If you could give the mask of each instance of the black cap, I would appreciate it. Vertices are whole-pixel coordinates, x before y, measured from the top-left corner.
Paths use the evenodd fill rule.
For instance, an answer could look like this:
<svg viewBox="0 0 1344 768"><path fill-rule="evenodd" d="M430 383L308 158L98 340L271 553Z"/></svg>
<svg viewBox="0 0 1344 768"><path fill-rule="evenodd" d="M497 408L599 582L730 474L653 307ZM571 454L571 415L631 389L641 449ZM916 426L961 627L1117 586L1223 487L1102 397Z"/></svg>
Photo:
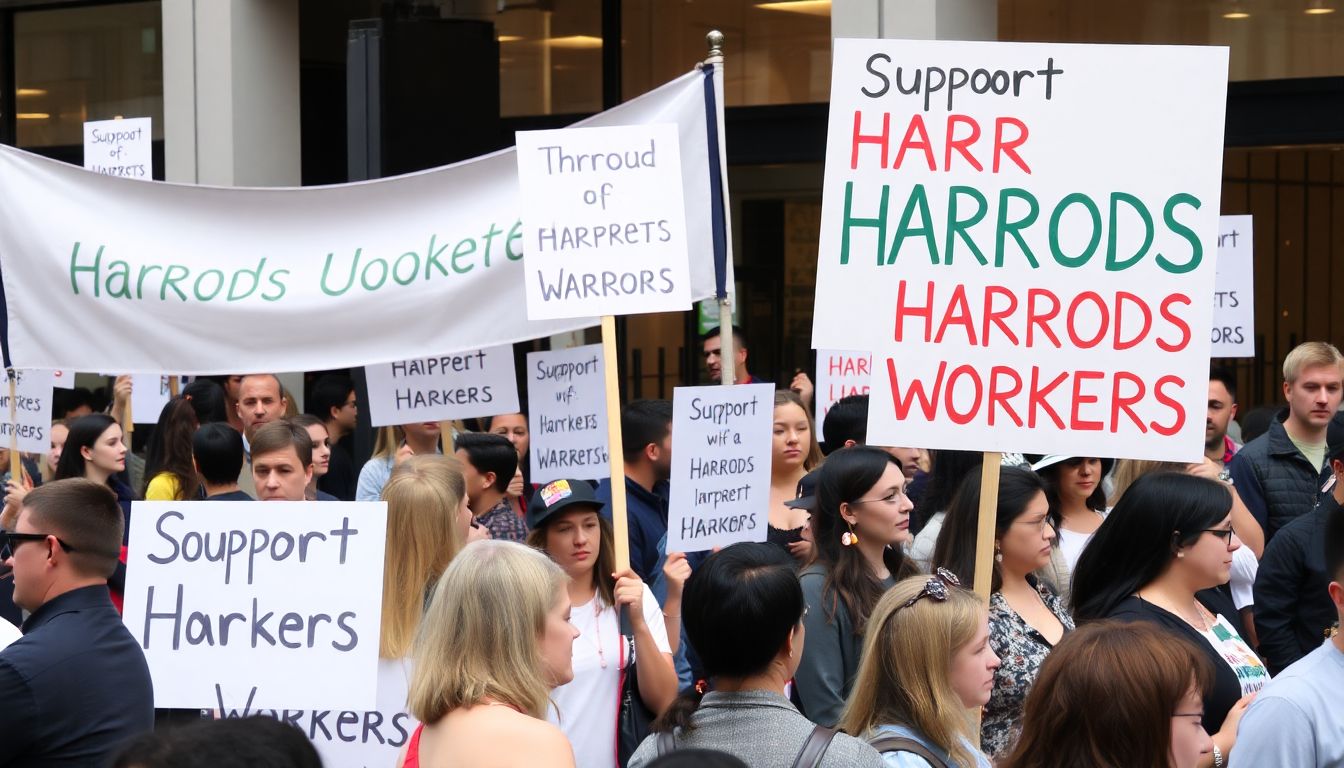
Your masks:
<svg viewBox="0 0 1344 768"><path fill-rule="evenodd" d="M605 503L596 498L591 484L583 480L559 479L538 487L528 505L526 518L529 528L535 529L555 514L577 506L584 506L599 512Z"/></svg>
<svg viewBox="0 0 1344 768"><path fill-rule="evenodd" d="M786 501L785 505L793 508L815 513L817 508L816 491L820 470L816 469L808 473L799 481L796 491L797 495L794 500Z"/></svg>

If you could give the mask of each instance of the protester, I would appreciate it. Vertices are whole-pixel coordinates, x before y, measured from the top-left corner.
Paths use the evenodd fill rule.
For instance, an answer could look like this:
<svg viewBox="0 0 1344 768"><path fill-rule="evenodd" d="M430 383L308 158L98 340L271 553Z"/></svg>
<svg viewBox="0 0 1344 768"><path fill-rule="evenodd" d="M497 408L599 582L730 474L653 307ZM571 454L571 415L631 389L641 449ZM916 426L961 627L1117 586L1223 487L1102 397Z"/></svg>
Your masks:
<svg viewBox="0 0 1344 768"><path fill-rule="evenodd" d="M1270 672L1275 675L1317 649L1336 623L1336 610L1330 598L1328 587L1334 576L1327 567L1323 542L1330 543L1327 534L1327 522L1344 508L1344 442L1332 449L1329 461L1334 480L1332 488L1324 495L1311 512L1292 521L1282 528L1266 548L1254 582L1255 624L1259 650Z"/></svg>
<svg viewBox="0 0 1344 768"><path fill-rule="evenodd" d="M658 602L649 589L630 568L617 572L611 524L598 513L602 506L587 481L558 479L540 487L528 505L529 545L543 551L567 573L572 623L578 632L573 655L573 680L554 689L549 719L564 731L574 750L579 766L617 768L619 753L627 756L639 745L618 743L618 719L623 681L630 671L632 661L637 661L637 695L650 713L662 713L677 695L678 686L669 637ZM628 621L628 628L622 626L622 612ZM632 648L625 645L629 636Z"/></svg>
<svg viewBox="0 0 1344 768"><path fill-rule="evenodd" d="M631 567L661 601L664 597L658 578L664 563L669 509L672 440L671 427L673 414L671 401L663 399L645 399L630 401L621 411L621 427L624 464L629 547ZM604 504L603 516L610 520L611 481L605 478L597 485L596 496Z"/></svg>
<svg viewBox="0 0 1344 768"><path fill-rule="evenodd" d="M225 393L226 410L230 425L242 434L246 431L238 405L240 398L240 387L243 376L238 374L220 376L220 383Z"/></svg>
<svg viewBox="0 0 1344 768"><path fill-rule="evenodd" d="M1018 744L1010 756L998 763L999 768L1127 768L1139 766L1194 768L1213 765L1213 743L1204 729L1203 702L1213 687L1213 668L1206 655L1185 638L1176 637L1146 622L1095 621L1069 634L1048 657L1027 700ZM1289 763L1262 763L1286 768Z"/></svg>
<svg viewBox="0 0 1344 768"><path fill-rule="evenodd" d="M133 496L132 489L121 480L120 473L125 472L128 449L123 440L122 428L114 419L104 414L90 414L70 422L68 435L55 474L55 479L86 478L107 485L115 494L128 526Z"/></svg>
<svg viewBox="0 0 1344 768"><path fill-rule="evenodd" d="M1292 766L1296 768L1331 768L1344 765L1344 719L1341 714L1344 686L1344 637L1333 631L1330 637L1269 682L1248 709L1238 728L1236 748L1230 757L1233 768L1268 766ZM1325 569L1331 579L1326 589L1338 622L1344 620L1344 512L1336 504L1327 517L1323 538Z"/></svg>
<svg viewBox="0 0 1344 768"><path fill-rule="evenodd" d="M821 446L823 454L828 455L839 448L867 444L867 426L870 396L866 394L846 396L835 402L827 412L821 428L823 438ZM920 466L925 452L916 448L882 446L900 461L907 478L907 494L918 509L918 501L913 491L913 485L922 485L927 479L925 469Z"/></svg>
<svg viewBox="0 0 1344 768"><path fill-rule="evenodd" d="M942 449L933 451L931 469L918 515L921 524L917 525L912 512L912 530L914 537L908 548L908 556L925 572L932 572L933 552L948 509L956 492L967 474L980 471L984 454L978 451L965 451Z"/></svg>
<svg viewBox="0 0 1344 768"><path fill-rule="evenodd" d="M506 437L514 446L518 454L519 465L523 475L523 491L524 503L531 492L530 471L528 456L530 445L530 434L527 414L519 412L491 416L486 423L486 431Z"/></svg>
<svg viewBox="0 0 1344 768"><path fill-rule="evenodd" d="M1214 684L1204 697L1205 724L1213 732L1215 764L1233 749L1237 724L1252 694L1262 688L1269 676L1260 660L1244 641L1240 618L1227 595L1214 588L1228 581L1233 553L1240 545L1231 523L1231 495L1226 486L1213 480L1174 472L1154 472L1138 478L1122 496L1082 556L1074 573L1072 600L1075 620L1080 623L1103 618L1152 622L1173 635L1194 641L1215 667Z"/></svg>
<svg viewBox="0 0 1344 768"><path fill-rule="evenodd" d="M1045 484L1036 473L1024 467L1006 467L1001 470L995 514L994 551L989 603L990 643L998 657L1010 660L994 673L993 690L981 720L981 747L997 760L1011 748L1019 729L1023 703L1046 657L1063 636L1074 628L1073 618L1054 587L1032 574L1050 565L1055 538ZM967 475L949 510L935 550L934 564L954 573L975 573L981 488L980 472Z"/></svg>
<svg viewBox="0 0 1344 768"><path fill-rule="evenodd" d="M1315 504L1325 461L1328 427L1341 403L1341 390L1344 385L1344 358L1333 345L1322 342L1307 342L1296 347L1285 357L1283 392L1288 405L1286 418L1274 418L1264 435L1250 441L1234 456L1229 468L1232 479L1242 499L1262 529L1267 544L1278 530L1293 519L1310 511Z"/></svg>
<svg viewBox="0 0 1344 768"><path fill-rule="evenodd" d="M306 501L306 490L313 476L311 437L306 430L286 418L262 426L253 432L251 472L260 501Z"/></svg>
<svg viewBox="0 0 1344 768"><path fill-rule="evenodd" d="M804 622L808 637L795 678L803 712L816 723L830 727L838 721L859 664L865 626L880 596L900 579L918 572L916 566L903 555L901 545L909 540L909 513L912 506L904 494L905 477L896 458L877 448L858 446L835 451L821 467L817 491L817 511L812 520L817 558L799 576L808 609Z"/></svg>
<svg viewBox="0 0 1344 768"><path fill-rule="evenodd" d="M41 463L41 473L42 481L46 482L54 479L56 468L68 436L69 429L65 419L56 419L52 423L49 435L50 439L50 450Z"/></svg>
<svg viewBox="0 0 1344 768"><path fill-rule="evenodd" d="M219 383L210 378L198 377L185 384L181 389L180 395L190 402L199 424L218 423L228 423L228 414L224 390Z"/></svg>
<svg viewBox="0 0 1344 768"><path fill-rule="evenodd" d="M122 749L112 768L322 768L322 762L314 746L299 728L275 718L255 715L246 717L200 721L140 737Z"/></svg>
<svg viewBox="0 0 1344 768"><path fill-rule="evenodd" d="M140 647L125 626L109 598L108 579L118 567L125 520L116 498L105 484L86 479L55 480L31 491L24 499L13 529L4 535L4 565L13 570L14 602L31 614L23 625L24 636L0 652L0 764L8 766L100 765L109 762L121 742L153 728L153 693L148 667Z"/></svg>
<svg viewBox="0 0 1344 768"><path fill-rule="evenodd" d="M311 440L313 467L313 478L306 489L305 493L307 500L330 501L338 501L338 498L320 489L320 478L328 473L334 451L324 421L309 414L299 414L287 420L304 429L308 434Z"/></svg>
<svg viewBox="0 0 1344 768"><path fill-rule="evenodd" d="M1066 582L1084 548L1102 522L1107 512L1107 497L1102 483L1114 465L1114 459L1049 455L1036 460L1030 467L1045 479L1046 496L1049 502L1050 520L1058 536L1056 543L1061 553L1064 565L1062 581Z"/></svg>
<svg viewBox="0 0 1344 768"><path fill-rule="evenodd" d="M249 374L240 377L237 386L237 400L234 406L240 421L245 441L245 448L248 464L252 459L251 440L258 429L266 424L283 418L288 408L288 402L278 377L273 374ZM239 483L243 490L261 497L260 489L255 487L253 474L246 466L240 474Z"/></svg>
<svg viewBox="0 0 1344 768"><path fill-rule="evenodd" d="M715 688L711 691L702 683L682 694L654 724L654 733L643 742L630 761L630 768L644 768L661 755L683 749L710 749L732 754L753 768L779 768L792 765L803 746L818 743L825 751L817 765L823 768L882 765L876 752L857 738L817 728L792 705L784 693L806 648L803 618L807 607L790 559L776 547L761 543L737 543L709 556L687 581L682 615L689 640L695 645Z"/></svg>
<svg viewBox="0 0 1344 768"><path fill-rule="evenodd" d="M191 401L180 395L170 399L162 409L148 446L145 463L145 476L148 480L142 493L145 500L162 501L180 501L201 498L200 483L192 460L192 437L199 424Z"/></svg>
<svg viewBox="0 0 1344 768"><path fill-rule="evenodd" d="M518 516L507 495L507 487L516 470L518 458L516 450L506 438L496 434L464 432L458 435L454 443L456 456L462 463L467 486L468 502L477 522L489 532L491 538L523 542L528 534L528 523Z"/></svg>
<svg viewBox="0 0 1344 768"><path fill-rule="evenodd" d="M358 476L354 463L352 444L358 413L355 389L350 379L344 375L328 374L316 379L305 402L307 412L321 420L327 431L332 450L329 469L326 474L318 478L317 485L318 489L343 501L355 501Z"/></svg>
<svg viewBox="0 0 1344 768"><path fill-rule="evenodd" d="M720 335L720 328L716 326L710 329L701 336L702 348L709 381L716 384L722 382L722 341ZM733 384L750 384L767 383L752 375L747 369L748 345L743 330L736 325L732 325L734 362L733 369ZM814 386L810 378L805 372L797 371L790 383L788 389L796 393L804 404L805 408L810 409L813 401Z"/></svg>
<svg viewBox="0 0 1344 768"><path fill-rule="evenodd" d="M242 436L225 422L205 423L194 433L192 441L193 460L196 471L200 477L206 499L220 501L252 501L253 497L242 491L236 481L244 463L244 450Z"/></svg>
<svg viewBox="0 0 1344 768"><path fill-rule="evenodd" d="M841 722L846 732L865 736L891 768L931 768L938 765L992 768L988 759L977 748L970 713L986 705L1001 661L989 644L990 631L984 601L961 585L955 574L940 568L933 577L915 576L901 581L879 599L870 621L859 671Z"/></svg>
<svg viewBox="0 0 1344 768"><path fill-rule="evenodd" d="M399 764L405 768L439 768L449 766L518 765L567 768L575 765L573 753L561 730L545 720L550 690L572 680L572 645L579 632L569 623L570 605L564 571L540 552L510 541L479 541L463 549L439 578L413 646L413 672L408 710L420 721Z"/></svg>
<svg viewBox="0 0 1344 768"><path fill-rule="evenodd" d="M92 391L84 387L75 387L70 389L56 388L53 393L52 415L55 420L73 420L82 416L91 414L95 411L94 404L95 399Z"/></svg>
<svg viewBox="0 0 1344 768"><path fill-rule="evenodd" d="M1228 480L1231 476L1228 466L1236 452L1242 447L1228 435L1229 426L1237 414L1236 395L1236 380L1231 370L1214 365L1210 370L1205 437L1205 456L1220 468L1220 479Z"/></svg>
<svg viewBox="0 0 1344 768"><path fill-rule="evenodd" d="M797 498L797 490L805 474L819 465L822 457L807 409L795 393L781 389L775 393L772 434L771 481L768 512L767 540L788 551L795 559L805 563L811 559L813 549L808 524L810 513L787 503Z"/></svg>
<svg viewBox="0 0 1344 768"><path fill-rule="evenodd" d="M431 455L440 452L441 428L439 422L422 422L393 426L387 426L378 431L371 456L360 471L357 486L356 501L375 501L379 499L383 487L396 465L413 455Z"/></svg>

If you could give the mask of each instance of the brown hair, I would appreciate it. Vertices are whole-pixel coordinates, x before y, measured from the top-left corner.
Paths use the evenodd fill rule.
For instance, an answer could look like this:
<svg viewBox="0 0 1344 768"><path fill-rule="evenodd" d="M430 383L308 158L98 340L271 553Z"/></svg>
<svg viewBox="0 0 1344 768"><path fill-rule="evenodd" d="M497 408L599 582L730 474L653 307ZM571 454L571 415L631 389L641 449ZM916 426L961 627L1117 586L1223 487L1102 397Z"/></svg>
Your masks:
<svg viewBox="0 0 1344 768"><path fill-rule="evenodd" d="M303 468L312 464L312 440L306 429L287 419L281 419L261 426L254 434L250 442L251 455L254 457L275 452L281 452L292 445Z"/></svg>
<svg viewBox="0 0 1344 768"><path fill-rule="evenodd" d="M594 581L599 597L605 606L614 606L615 571L614 536L612 525L600 512L600 508L592 507L582 511L591 511L597 514L600 538L596 561L593 567L595 571ZM562 510L562 512L547 518L529 532L526 543L533 548L549 553L546 546L547 542L546 531L566 511L581 511L579 510Z"/></svg>
<svg viewBox="0 0 1344 768"><path fill-rule="evenodd" d="M818 467L824 459L816 434L816 429L809 410L797 393L790 390L775 390L774 408L792 404L798 406L808 419L809 443L803 466L804 471L810 471Z"/></svg>
<svg viewBox="0 0 1344 768"><path fill-rule="evenodd" d="M1180 702L1192 689L1204 696L1212 689L1214 670L1205 655L1188 640L1146 622L1094 621L1065 636L1047 657L1025 702L1021 736L1001 768L1127 768L1131 766L1165 766L1170 764L1171 720Z"/></svg>
<svg viewBox="0 0 1344 768"><path fill-rule="evenodd" d="M81 574L107 579L116 571L124 531L125 521L116 496L106 484L82 478L71 478L47 482L27 493L20 508L27 511L29 522L38 532L56 536L67 545L71 563Z"/></svg>

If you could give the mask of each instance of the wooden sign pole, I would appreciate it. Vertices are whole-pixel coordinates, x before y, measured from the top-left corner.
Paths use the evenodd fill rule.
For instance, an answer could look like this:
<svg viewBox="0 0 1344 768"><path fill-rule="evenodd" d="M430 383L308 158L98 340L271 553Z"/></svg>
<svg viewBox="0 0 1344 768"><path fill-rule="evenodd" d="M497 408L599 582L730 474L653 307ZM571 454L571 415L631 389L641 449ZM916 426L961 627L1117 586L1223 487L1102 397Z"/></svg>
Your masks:
<svg viewBox="0 0 1344 768"><path fill-rule="evenodd" d="M625 476L620 413L620 402L615 317L611 315L603 315L601 325L608 434L609 468L611 487L611 510L616 566L618 572L629 568L630 564Z"/></svg>
<svg viewBox="0 0 1344 768"><path fill-rule="evenodd" d="M15 369L8 369L9 413L9 419L11 427L11 435L9 447L10 473L13 480L21 485L23 484L23 478L21 458L18 448L17 405L17 375Z"/></svg>
<svg viewBox="0 0 1344 768"><path fill-rule="evenodd" d="M994 546L998 499L997 500L1001 463L1001 452L985 452L981 473L981 493L980 497L974 577L973 581L974 591L988 602L991 591Z"/></svg>

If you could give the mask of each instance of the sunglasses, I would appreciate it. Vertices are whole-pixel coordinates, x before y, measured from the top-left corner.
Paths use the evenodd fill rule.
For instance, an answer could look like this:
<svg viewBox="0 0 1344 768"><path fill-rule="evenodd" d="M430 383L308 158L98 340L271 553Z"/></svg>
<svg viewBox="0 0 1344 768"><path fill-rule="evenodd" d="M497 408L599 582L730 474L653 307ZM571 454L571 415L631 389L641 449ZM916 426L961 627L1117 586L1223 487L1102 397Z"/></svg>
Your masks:
<svg viewBox="0 0 1344 768"><path fill-rule="evenodd" d="M52 534L23 533L0 531L0 559L7 559L12 556L14 552L20 544L27 542L43 541ZM58 537L54 537L61 548L68 552L78 551Z"/></svg>
<svg viewBox="0 0 1344 768"><path fill-rule="evenodd" d="M920 592L895 609L893 613L911 606L921 599L928 597L938 602L945 602L949 596L949 587L959 588L962 584L957 576L945 568L939 566L933 575L928 580Z"/></svg>

